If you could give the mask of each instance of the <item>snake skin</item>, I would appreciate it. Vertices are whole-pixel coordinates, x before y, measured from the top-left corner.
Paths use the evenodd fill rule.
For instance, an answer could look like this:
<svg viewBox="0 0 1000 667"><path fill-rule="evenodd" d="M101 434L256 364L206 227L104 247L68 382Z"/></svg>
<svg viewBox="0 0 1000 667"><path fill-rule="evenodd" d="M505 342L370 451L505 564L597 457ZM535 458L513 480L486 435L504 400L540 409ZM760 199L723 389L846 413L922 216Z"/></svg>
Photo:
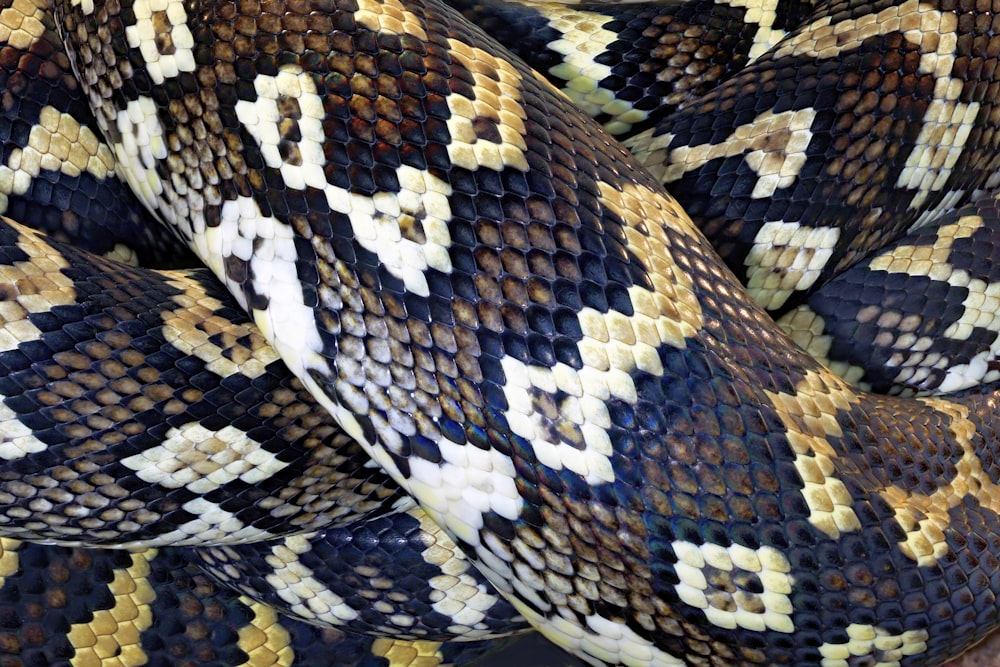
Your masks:
<svg viewBox="0 0 1000 667"><path fill-rule="evenodd" d="M82 88L123 174L140 199L177 230L231 291L301 383L458 544L519 613L551 639L595 664L936 664L973 644L997 623L998 560L995 397L988 386L945 398L903 399L861 394L794 347L747 295L659 181L669 182L710 237L726 226L737 233L724 257L768 308L784 309L869 249L961 204L993 174L991 7L913 3L826 3L784 31L787 8L770 8L751 21L747 67L660 120L635 116L604 122L653 126L629 139L637 161L518 61L436 2L207 2L66 0L56 6ZM46 361L60 351L39 346L85 332L105 344L102 317L71 318L88 283L153 307L154 317L112 306L167 332L172 301L203 293L206 314L229 311L211 285L129 290L101 262L70 250L25 252L40 239L12 226L16 244L6 252L14 326L7 345L40 380L39 403L67 400L80 427L35 429L32 414L62 420L71 410L24 409L6 392L14 444L5 458L56 454L38 435L59 432L107 448L86 429L114 430L113 417L63 387ZM194 464L189 477L132 469L196 503L199 519L173 517L170 541L207 518L211 540L271 537L285 526L245 520L210 494L234 473L206 474ZM69 514L14 478L34 516L12 510L3 515L30 536L90 543L78 503ZM91 479L66 485L88 503L145 501L149 486L117 481L109 474L95 497ZM199 554L217 564L217 578L240 579L264 557L222 558L233 546ZM821 209L852 209L835 233L788 213ZM114 515L97 538L136 546ZM94 382L67 348L64 370ZM227 388L213 399L226 415L235 392ZM265 461L258 480L265 486L278 478ZM248 509L267 507L248 489ZM199 412L200 395L178 407ZM79 354L105 359L93 343ZM88 391L109 392L108 375Z"/></svg>
<svg viewBox="0 0 1000 667"><path fill-rule="evenodd" d="M780 313L797 305L813 290L875 250L961 204L997 170L993 9L970 2L934 4L889 2L874 5L848 1L821 3L685 3L661 7L654 3L618 6L583 4L583 17L556 3L452 2L468 15L497 28L517 54L554 80L571 98L599 118L617 111L605 124L672 193L761 305ZM651 29L630 26L630 21L653 12L661 18ZM642 72L637 63L667 61ZM563 63L551 64L558 55L573 52Z"/></svg>
<svg viewBox="0 0 1000 667"><path fill-rule="evenodd" d="M273 609L219 586L196 567L180 549L137 551L78 549L22 543L3 537L0 543L0 639L5 664L58 666L97 665L168 667L194 667L198 665L290 665L314 667L424 667L468 664L490 648L481 643L408 642L386 638L351 636L332 628L321 628L278 616Z"/></svg>
<svg viewBox="0 0 1000 667"><path fill-rule="evenodd" d="M860 385L879 392L906 395L953 392L1000 380L997 350L997 272L1000 265L996 240L1000 231L1000 212L994 197L986 197L917 230L821 287L803 304L778 321L803 348Z"/></svg>
<svg viewBox="0 0 1000 667"><path fill-rule="evenodd" d="M72 72L49 9L43 3L7 1L0 8L0 120L0 212L81 248L103 254L115 253L150 266L189 266L194 259L167 229L150 223L134 195L114 174L115 159L99 135L94 118Z"/></svg>

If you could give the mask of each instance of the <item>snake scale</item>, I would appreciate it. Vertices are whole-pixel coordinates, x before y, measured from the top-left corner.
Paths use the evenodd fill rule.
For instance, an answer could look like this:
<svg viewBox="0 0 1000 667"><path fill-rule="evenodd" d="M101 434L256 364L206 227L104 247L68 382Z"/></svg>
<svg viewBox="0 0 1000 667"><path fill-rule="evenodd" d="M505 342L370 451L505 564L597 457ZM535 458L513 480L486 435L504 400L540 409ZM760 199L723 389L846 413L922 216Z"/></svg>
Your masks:
<svg viewBox="0 0 1000 667"><path fill-rule="evenodd" d="M453 638L483 639L530 627L593 665L935 665L968 649L999 623L1000 547L994 343L997 135L995 7L985 0L629 4L597 6L453 3L530 61L534 70L437 0L58 0L51 6L16 0L0 8L4 155L0 183L6 213L56 235L52 241L11 221L0 225L0 395L0 598L0 653L7 664L435 664L473 659ZM207 269L151 271L89 252L163 265L180 239ZM344 630L380 634L345 647Z"/></svg>

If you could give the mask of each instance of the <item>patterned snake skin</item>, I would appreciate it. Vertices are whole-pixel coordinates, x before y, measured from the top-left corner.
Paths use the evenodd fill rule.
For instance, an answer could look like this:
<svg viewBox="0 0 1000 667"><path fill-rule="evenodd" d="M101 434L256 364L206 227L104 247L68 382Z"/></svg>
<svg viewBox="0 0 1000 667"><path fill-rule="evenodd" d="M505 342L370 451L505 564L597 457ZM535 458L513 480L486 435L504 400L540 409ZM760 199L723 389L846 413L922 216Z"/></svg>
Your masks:
<svg viewBox="0 0 1000 667"><path fill-rule="evenodd" d="M516 58L436 0L59 0L53 14L22 0L0 11L13 68L6 71L1 187L11 212L74 243L80 220L133 222L143 216L109 175L113 163L138 200L177 233L233 296L202 272L155 272L121 264L3 223L0 410L0 575L17 611L3 621L2 656L26 664L170 664L171 659L230 664L348 664L467 662L445 640L490 637L529 625L593 665L934 665L966 650L998 624L1000 498L995 380L992 239L997 232L994 8L990 4L904 1L596 7L528 6L516 21L484 2L460 9L513 30L509 41L566 89L562 96ZM764 309L776 311L795 340L869 389L960 391L947 397L894 397L863 393L793 345ZM128 239L140 260L157 263L172 252L168 236L152 230ZM427 573L364 544L407 543L442 574ZM869 297L898 288L899 276L928 283L925 298ZM344 654L338 626L387 635ZM634 62L644 48L662 61L654 81ZM847 355L844 336L857 336L877 361ZM69 551L71 546L171 547L162 551ZM93 251L115 250L118 233L97 232ZM48 21L63 34L68 60L44 28ZM67 203L76 195L96 206L93 217ZM302 620L277 622L271 604ZM389 572L410 591L388 590Z"/></svg>

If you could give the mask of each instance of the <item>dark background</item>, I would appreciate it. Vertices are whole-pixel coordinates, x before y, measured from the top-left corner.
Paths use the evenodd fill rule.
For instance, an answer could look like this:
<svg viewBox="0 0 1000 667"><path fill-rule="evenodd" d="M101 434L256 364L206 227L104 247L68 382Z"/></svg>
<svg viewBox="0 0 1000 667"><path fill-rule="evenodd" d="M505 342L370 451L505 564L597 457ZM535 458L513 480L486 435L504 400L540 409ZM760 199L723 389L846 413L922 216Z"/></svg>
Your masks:
<svg viewBox="0 0 1000 667"><path fill-rule="evenodd" d="M477 663L477 667L590 667L586 664L553 645L537 633L531 633L500 650L491 654Z"/></svg>

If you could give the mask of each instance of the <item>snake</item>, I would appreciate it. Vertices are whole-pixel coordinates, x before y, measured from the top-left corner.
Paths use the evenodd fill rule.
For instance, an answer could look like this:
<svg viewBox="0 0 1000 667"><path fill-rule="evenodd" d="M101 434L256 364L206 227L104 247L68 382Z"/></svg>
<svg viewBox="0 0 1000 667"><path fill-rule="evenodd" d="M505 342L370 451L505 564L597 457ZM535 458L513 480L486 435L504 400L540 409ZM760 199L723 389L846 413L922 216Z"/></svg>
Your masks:
<svg viewBox="0 0 1000 667"><path fill-rule="evenodd" d="M529 65L437 0L59 0L52 6L11 3L8 45L28 49L2 88L8 109L24 98L29 120L11 121L0 183L11 216L36 219L55 239L4 221L0 518L2 587L29 574L28 561L54 563L14 586L11 601L31 598L0 642L7 658L31 664L145 664L183 658L225 664L332 664L339 627L365 616L368 657L449 660L452 635L483 639L529 626L588 663L634 665L935 665L973 646L997 625L997 479L990 242L996 220L993 7L971 2L682 3L593 6L458 6L466 15L498 13L484 23L494 37L542 58ZM429 592L379 593L381 569L346 555L366 531L409 535L444 568ZM117 261L123 257L162 261L179 241L208 269L142 269ZM78 249L75 228L92 218L112 226L150 217L128 241L106 230ZM93 217L57 203L100 189ZM336 563L347 583L317 590L316 571ZM646 48L664 60L663 75L649 75L633 56ZM946 306L907 298L916 280ZM830 331L865 341L861 359ZM279 598L301 621L276 621ZM98 610L60 611L101 597ZM889 370L866 370L868 352Z"/></svg>

